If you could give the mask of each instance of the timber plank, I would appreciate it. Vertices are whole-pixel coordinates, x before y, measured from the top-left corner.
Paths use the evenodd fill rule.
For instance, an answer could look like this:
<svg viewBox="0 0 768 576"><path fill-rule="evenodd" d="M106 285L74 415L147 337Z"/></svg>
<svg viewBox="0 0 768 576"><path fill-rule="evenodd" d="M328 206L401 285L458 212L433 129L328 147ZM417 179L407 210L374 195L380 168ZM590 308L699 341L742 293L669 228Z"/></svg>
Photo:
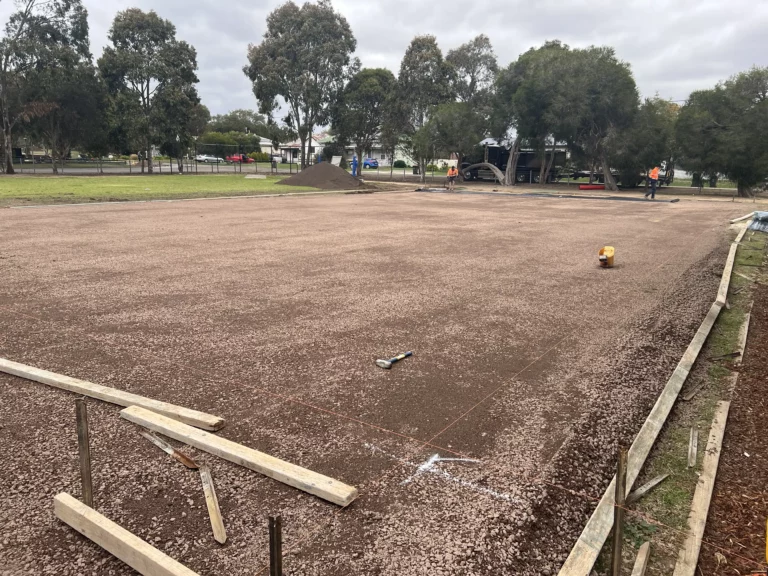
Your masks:
<svg viewBox="0 0 768 576"><path fill-rule="evenodd" d="M122 410L120 414L123 418L174 439L210 453L247 468L341 506L348 506L358 495L358 489L331 478L223 438L198 429L138 406L132 406Z"/></svg>
<svg viewBox="0 0 768 576"><path fill-rule="evenodd" d="M219 417L127 392L29 366L6 359L0 357L0 371L71 392L126 407L135 405L168 416L186 424L213 431L218 430L224 425L224 420Z"/></svg>
<svg viewBox="0 0 768 576"><path fill-rule="evenodd" d="M149 544L66 493L60 493L54 497L54 513L61 520L144 576L197 576L197 574Z"/></svg>

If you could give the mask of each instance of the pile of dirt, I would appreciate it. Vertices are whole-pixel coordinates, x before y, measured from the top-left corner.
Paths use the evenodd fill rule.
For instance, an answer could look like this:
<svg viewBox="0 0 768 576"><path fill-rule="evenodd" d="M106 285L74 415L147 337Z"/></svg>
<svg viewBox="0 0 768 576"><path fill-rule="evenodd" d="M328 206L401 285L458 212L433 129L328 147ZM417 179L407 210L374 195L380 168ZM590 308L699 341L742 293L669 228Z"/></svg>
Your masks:
<svg viewBox="0 0 768 576"><path fill-rule="evenodd" d="M348 190L360 188L362 184L358 179L352 176L344 170L327 162L322 162L305 169L295 175L280 181L279 184L310 187L327 190Z"/></svg>

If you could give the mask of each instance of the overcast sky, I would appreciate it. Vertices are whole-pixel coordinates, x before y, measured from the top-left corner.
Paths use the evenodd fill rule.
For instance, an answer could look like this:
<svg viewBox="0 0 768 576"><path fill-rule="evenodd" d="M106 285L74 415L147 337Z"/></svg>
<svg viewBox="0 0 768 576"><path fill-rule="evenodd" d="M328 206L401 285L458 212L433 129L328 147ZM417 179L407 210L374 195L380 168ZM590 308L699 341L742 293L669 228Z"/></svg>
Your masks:
<svg viewBox="0 0 768 576"><path fill-rule="evenodd" d="M674 1L586 0L440 0L334 0L334 7L347 18L358 42L357 55L366 67L387 67L397 74L402 56L414 35L434 34L444 53L483 32L490 37L502 66L517 58L520 53L549 39L558 39L576 48L596 44L614 46L620 58L630 63L642 96L652 96L657 92L666 99L684 100L692 90L710 87L719 80L755 65L768 67L768 0L678 0ZM238 108L257 108L249 83L242 72L248 44L261 42L267 14L283 0L83 0L89 12L92 51L97 59L107 41L107 33L116 12L131 7L153 10L176 25L178 37L192 44L197 49L201 99L214 115ZM0 13L4 22L12 8L12 0L1 0Z"/></svg>

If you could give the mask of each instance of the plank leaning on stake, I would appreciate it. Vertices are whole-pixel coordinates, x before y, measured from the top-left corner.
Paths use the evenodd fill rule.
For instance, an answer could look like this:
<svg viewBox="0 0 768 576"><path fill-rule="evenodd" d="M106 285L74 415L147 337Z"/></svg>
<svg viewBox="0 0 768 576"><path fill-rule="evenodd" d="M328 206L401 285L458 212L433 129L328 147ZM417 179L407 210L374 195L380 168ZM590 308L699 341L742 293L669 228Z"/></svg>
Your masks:
<svg viewBox="0 0 768 576"><path fill-rule="evenodd" d="M121 417L181 442L205 451L289 485L341 506L348 506L358 495L358 489L331 478L223 438L192 427L138 406L132 406L120 412Z"/></svg>
<svg viewBox="0 0 768 576"><path fill-rule="evenodd" d="M0 371L16 376L125 407L130 406L139 406L173 418L181 422L207 430L215 431L220 429L224 424L224 420L219 417L108 387L14 362L7 359L0 358Z"/></svg>
<svg viewBox="0 0 768 576"><path fill-rule="evenodd" d="M54 497L54 512L58 518L131 567L144 576L198 576L197 574L149 544L66 493L61 493Z"/></svg>

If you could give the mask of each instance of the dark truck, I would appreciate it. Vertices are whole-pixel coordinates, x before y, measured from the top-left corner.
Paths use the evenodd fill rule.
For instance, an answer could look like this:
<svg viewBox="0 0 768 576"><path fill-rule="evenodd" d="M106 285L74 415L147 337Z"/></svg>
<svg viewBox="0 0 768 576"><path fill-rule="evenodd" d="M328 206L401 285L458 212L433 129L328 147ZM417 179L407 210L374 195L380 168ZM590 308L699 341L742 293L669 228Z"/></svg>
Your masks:
<svg viewBox="0 0 768 576"><path fill-rule="evenodd" d="M504 173L509 159L510 152L505 146L483 144L483 157L472 158L462 163L461 168L465 180L495 180L494 172L484 167L469 167L482 162L492 164ZM543 158L536 152L531 150L521 150L518 159L515 177L517 183L538 183L540 178L540 172ZM548 180L552 182L556 179L558 172L566 163L566 150L556 150ZM552 151L548 151L546 157L548 162Z"/></svg>

